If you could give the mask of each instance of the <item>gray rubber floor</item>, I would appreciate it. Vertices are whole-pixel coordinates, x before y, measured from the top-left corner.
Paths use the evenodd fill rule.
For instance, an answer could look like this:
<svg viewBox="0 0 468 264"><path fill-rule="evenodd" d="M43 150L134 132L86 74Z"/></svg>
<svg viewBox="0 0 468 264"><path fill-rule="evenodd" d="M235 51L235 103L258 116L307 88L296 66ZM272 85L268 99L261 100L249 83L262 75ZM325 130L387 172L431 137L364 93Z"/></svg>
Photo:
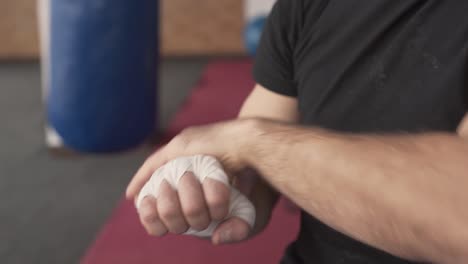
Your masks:
<svg viewBox="0 0 468 264"><path fill-rule="evenodd" d="M44 144L43 126L44 118L41 100L39 67L37 62L25 63L11 63L2 62L0 66L0 263L28 264L30 263L59 264L77 263L121 197L128 181L134 172L151 150L146 147L123 153L107 155L97 155L63 156L51 155ZM196 59L171 59L162 61L160 88L160 113L161 127L165 126L198 78L207 60L202 58Z"/></svg>

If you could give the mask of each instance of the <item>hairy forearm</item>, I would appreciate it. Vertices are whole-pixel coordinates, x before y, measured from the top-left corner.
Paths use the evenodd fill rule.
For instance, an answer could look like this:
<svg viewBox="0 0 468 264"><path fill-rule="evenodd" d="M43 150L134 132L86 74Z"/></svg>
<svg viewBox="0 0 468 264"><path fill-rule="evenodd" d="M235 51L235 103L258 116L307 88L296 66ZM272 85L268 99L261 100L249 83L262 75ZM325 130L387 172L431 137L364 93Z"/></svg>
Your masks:
<svg viewBox="0 0 468 264"><path fill-rule="evenodd" d="M244 102L237 117L242 119L249 118L260 118L290 123L296 123L298 120L297 99L276 94L257 84ZM263 180L258 180L252 192L251 199L255 199L254 204L255 202L257 208L262 208L269 212L271 207L275 205L278 199L278 194L268 183ZM257 220L257 226L264 226L269 219L269 215ZM249 174L254 174L259 175L254 171L248 170Z"/></svg>
<svg viewBox="0 0 468 264"><path fill-rule="evenodd" d="M281 192L297 203L303 209L329 225L357 239L402 257L438 263L467 263L468 231L465 225L468 221L468 143L456 135L448 134L388 135L362 135L342 134L311 128L306 128L264 121L253 121L242 149L242 155L250 165L258 170L265 179Z"/></svg>

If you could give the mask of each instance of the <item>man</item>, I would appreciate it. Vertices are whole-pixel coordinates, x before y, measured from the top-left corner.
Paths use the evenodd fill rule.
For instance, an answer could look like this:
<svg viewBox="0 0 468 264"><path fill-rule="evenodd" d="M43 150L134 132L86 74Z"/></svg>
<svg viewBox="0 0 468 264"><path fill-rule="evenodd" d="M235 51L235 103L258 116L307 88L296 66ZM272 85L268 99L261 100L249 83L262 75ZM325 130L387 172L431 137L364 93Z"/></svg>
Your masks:
<svg viewBox="0 0 468 264"><path fill-rule="evenodd" d="M226 221L213 234L213 243L238 242L264 228L278 192L289 198L303 209L301 229L298 239L287 250L284 263L468 263L468 140L463 126L457 131L467 108L468 2L452 0L359 1L309 0L280 0L273 9L264 31L254 67L254 77L258 84L245 102L238 120L187 129L147 160L128 187L127 197L134 197L155 169L175 157L197 154L210 154L220 159L227 170L237 175L246 168L255 170L260 178L248 192L257 209L258 220L254 231L237 218ZM222 219L226 212L227 190L214 181L198 185L191 174L181 179L181 188L178 193L163 185L159 200L147 198L140 214L143 225L152 235L162 235L167 232L180 233L191 227L202 229L213 219Z"/></svg>

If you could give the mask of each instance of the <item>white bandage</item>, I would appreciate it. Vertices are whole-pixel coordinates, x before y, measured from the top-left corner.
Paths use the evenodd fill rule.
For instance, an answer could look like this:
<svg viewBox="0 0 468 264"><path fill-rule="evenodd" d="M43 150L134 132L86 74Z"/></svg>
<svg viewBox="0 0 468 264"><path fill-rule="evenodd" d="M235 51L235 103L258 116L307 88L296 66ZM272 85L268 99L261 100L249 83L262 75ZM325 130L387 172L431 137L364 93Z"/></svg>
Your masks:
<svg viewBox="0 0 468 264"><path fill-rule="evenodd" d="M148 196L158 197L159 193L159 187L164 179L176 190L178 189L178 184L185 172L192 172L202 184L206 177L223 183L231 189L230 201L228 214L226 218L237 217L244 220L253 228L255 221L255 210L253 205L244 195L234 188L230 186L228 178L221 165L214 157L203 155L196 155L198 156L182 157L172 160L154 172L150 179L141 190L136 201L136 207L139 208L143 199ZM221 221L213 221L204 231L197 231L191 228L184 234L202 237L207 237L211 236L214 230Z"/></svg>

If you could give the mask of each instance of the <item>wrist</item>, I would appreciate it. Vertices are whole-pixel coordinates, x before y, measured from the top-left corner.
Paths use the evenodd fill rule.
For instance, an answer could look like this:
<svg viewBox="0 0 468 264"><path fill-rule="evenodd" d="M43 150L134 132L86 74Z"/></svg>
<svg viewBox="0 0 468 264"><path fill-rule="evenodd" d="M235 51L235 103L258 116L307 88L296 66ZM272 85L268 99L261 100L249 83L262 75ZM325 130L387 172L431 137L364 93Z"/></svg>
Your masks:
<svg viewBox="0 0 468 264"><path fill-rule="evenodd" d="M237 156L240 161L248 166L253 167L255 163L255 159L261 151L261 146L265 144L263 142L270 129L272 122L263 119L257 118L248 118L246 119L241 119L239 127L240 129L239 135L237 135L239 140L236 147L237 151Z"/></svg>
<svg viewBox="0 0 468 264"><path fill-rule="evenodd" d="M287 123L275 122L270 120L257 118L242 119L240 138L237 148L238 152L237 156L242 163L252 168L256 168L260 159L276 153L276 156L283 160L288 159L289 152L308 151L313 148L316 154L319 151L321 143L330 140L334 138L324 131L316 128L306 128L292 125ZM314 145L309 148L304 148L305 143Z"/></svg>

